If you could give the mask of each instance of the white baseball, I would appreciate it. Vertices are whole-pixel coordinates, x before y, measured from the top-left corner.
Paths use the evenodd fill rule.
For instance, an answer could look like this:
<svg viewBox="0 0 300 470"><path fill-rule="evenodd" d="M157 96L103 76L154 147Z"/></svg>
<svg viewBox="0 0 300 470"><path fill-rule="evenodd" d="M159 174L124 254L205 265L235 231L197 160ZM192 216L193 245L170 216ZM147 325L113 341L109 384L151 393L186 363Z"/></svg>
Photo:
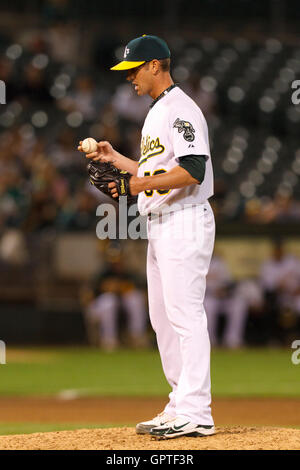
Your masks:
<svg viewBox="0 0 300 470"><path fill-rule="evenodd" d="M83 152L88 153L96 152L98 149L96 140L93 138L89 137L89 138L84 139L81 146L82 146L82 148Z"/></svg>

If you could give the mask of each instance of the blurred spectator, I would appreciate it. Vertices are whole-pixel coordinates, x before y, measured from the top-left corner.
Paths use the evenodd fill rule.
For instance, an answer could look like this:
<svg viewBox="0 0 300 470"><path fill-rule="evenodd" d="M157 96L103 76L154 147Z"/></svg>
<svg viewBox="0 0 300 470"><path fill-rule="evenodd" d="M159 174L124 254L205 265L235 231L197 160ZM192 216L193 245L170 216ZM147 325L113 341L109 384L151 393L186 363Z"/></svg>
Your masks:
<svg viewBox="0 0 300 470"><path fill-rule="evenodd" d="M297 327L299 313L300 283L300 260L294 256L285 253L282 241L275 241L273 245L271 257L262 264L260 275L260 282L264 292L267 314L269 319L270 337L277 341L283 342L288 341L287 335Z"/></svg>
<svg viewBox="0 0 300 470"><path fill-rule="evenodd" d="M76 152L77 141L89 135L99 140L110 140L117 150L138 160L140 155L140 127L149 109L151 98L137 96L132 86L124 83L118 85L118 75L112 75L108 68L115 60L110 60L108 65L101 73L101 86L96 73L87 67L83 74L67 64L67 57L74 62L74 52L78 46L78 33L72 24L64 24L62 20L70 7L70 2L54 0L47 3L51 17L56 19L53 27L20 31L16 43L6 46L0 59L0 78L6 83L8 104L0 109L0 165L18 180L14 185L14 189L2 190L0 204L5 204L4 215L0 216L2 223L20 224L36 203L36 194L30 193L36 184L39 162L49 159L56 169L52 187L62 186L60 176L64 176L67 195L64 202L53 199L52 214L56 214L52 220L55 226L68 230L67 221L78 200L77 196L87 181L84 161ZM235 221L261 224L295 222L300 221L300 210L298 182L300 158L298 142L272 135L267 128L258 132L253 122L248 126L246 113L241 118L246 125L237 127L226 115L226 108L218 104L224 93L234 99L243 99L238 86L223 90L227 82L217 81L214 71L209 66L198 71L197 65L183 86L206 114L212 135L212 155L215 162L215 194L211 201L218 223ZM98 44L103 53L110 50L110 55L122 55L123 49L118 38L120 31L112 31L108 28L101 30L101 37L107 37L107 43ZM237 53L225 47L223 54L226 60L218 59L211 50L211 66L222 67L233 59L237 60ZM21 213L20 201L15 205L15 195L19 190L24 198L24 205L32 206ZM297 49L290 52L296 57L290 60L290 68L298 68ZM186 58L183 40L177 54ZM192 54L193 61L198 60L202 53ZM72 45L66 55L64 49L71 40ZM283 173L282 168L283 156L287 155ZM66 38L70 27L73 32L71 38ZM24 226L39 227L26 222ZM43 199L41 206L50 204ZM6 216L13 211L15 217ZM12 169L6 162L10 159ZM112 95L112 85L116 89ZM40 216L44 212L40 206Z"/></svg>
<svg viewBox="0 0 300 470"><path fill-rule="evenodd" d="M300 205L299 201L294 200L290 194L284 194L279 192L275 194L274 199L264 206L262 208L261 214L260 221L264 223L277 222L282 223L300 220Z"/></svg>
<svg viewBox="0 0 300 470"><path fill-rule="evenodd" d="M76 79L74 86L74 90L65 97L60 100L58 104L61 108L69 112L72 111L79 111L82 115L84 119L90 121L95 119L101 112L104 105L108 99L108 93L104 90L97 89L94 80L90 76L82 75Z"/></svg>
<svg viewBox="0 0 300 470"><path fill-rule="evenodd" d="M130 150L130 138L128 134L126 123L122 122L121 123L118 115L111 104L111 103L105 105L100 115L100 119L91 126L91 135L98 140L106 140L110 141L117 150L123 154L127 155L127 154L131 155Z"/></svg>
<svg viewBox="0 0 300 470"><path fill-rule="evenodd" d="M23 102L27 102L29 106L33 103L40 105L44 105L52 102L53 98L49 92L49 88L45 74L42 70L37 68L32 64L30 63L25 66L24 72L24 76L19 81L17 96Z"/></svg>
<svg viewBox="0 0 300 470"><path fill-rule="evenodd" d="M56 61L63 64L73 63L78 61L80 54L80 40L79 29L78 25L63 21L59 21L52 26L47 29L45 33L45 39L48 46L51 57Z"/></svg>
<svg viewBox="0 0 300 470"><path fill-rule="evenodd" d="M207 278L207 289L204 304L207 315L208 327L211 343L214 346L220 343L218 331L218 320L221 314L225 316L225 326L223 336L222 345L231 348L241 347L244 343L244 337L247 318L250 308L257 310L263 308L263 299L262 292L257 282L253 280L245 280L235 283L224 260L220 256L215 254L211 261L209 272Z"/></svg>
<svg viewBox="0 0 300 470"><path fill-rule="evenodd" d="M240 308L240 312L242 312L243 321L242 323L244 344L253 345L262 345L266 344L269 338L268 335L269 328L264 299L263 291L256 277L248 279L242 280L237 283L235 295L239 300Z"/></svg>
<svg viewBox="0 0 300 470"><path fill-rule="evenodd" d="M84 304L84 313L88 336L90 343L94 345L99 345L104 349L110 351L115 349L120 346L121 340L119 329L120 320L119 315L122 311L127 320L127 337L124 343L131 347L144 347L148 345L146 334L147 322L147 318L145 300L145 295L136 279L125 270L122 264L119 253L114 253L108 260L106 268L95 278L93 290L86 290L82 292L82 299Z"/></svg>
<svg viewBox="0 0 300 470"><path fill-rule="evenodd" d="M2 236L0 240L0 260L15 266L21 266L27 263L29 259L29 254L26 245L26 241L21 231L16 229L12 229L6 231Z"/></svg>
<svg viewBox="0 0 300 470"><path fill-rule="evenodd" d="M134 90L133 86L128 84L119 85L112 99L112 106L119 116L132 122L142 124L149 110L149 106L151 102L151 97L144 95L146 96L139 97Z"/></svg>
<svg viewBox="0 0 300 470"><path fill-rule="evenodd" d="M217 97L215 93L216 81L211 77L207 77L201 78L199 74L194 72L190 76L188 80L182 85L180 85L183 90L193 99L200 108L205 117L209 121L212 115L215 114L216 110Z"/></svg>
<svg viewBox="0 0 300 470"><path fill-rule="evenodd" d="M82 156L78 152L76 148L77 141L77 137L75 133L71 128L65 127L61 131L56 139L49 146L48 155L51 161L52 161L56 168L63 170L69 170L80 166L82 171L85 166L85 162Z"/></svg>
<svg viewBox="0 0 300 470"><path fill-rule="evenodd" d="M88 230L95 226L95 214L98 203L97 199L86 190L82 188L82 190L77 192L74 199L67 194L60 204L56 221L56 226L63 230L67 229L72 230Z"/></svg>
<svg viewBox="0 0 300 470"><path fill-rule="evenodd" d="M0 256L3 265L27 263L27 244L29 239L42 240L40 230L50 237L61 231L96 230L96 204L111 201L90 184L85 171L86 161L77 150L77 142L87 136L111 141L118 151L138 160L140 155L140 126L149 110L150 97L137 97L132 86L123 82L123 78L108 69L122 57L125 32L110 24L84 30L71 20L77 7L69 0L48 0L43 3L44 28L37 17L36 27L13 30L10 37L0 37L0 78L6 85L7 105L0 106ZM244 41L227 43L209 38L200 39L192 52L182 32L182 37L176 37L177 47L171 62L174 68L183 63L183 72L191 73L182 86L200 107L207 118L211 137L212 157L215 163L215 194L211 201L220 231L237 234L244 224L280 225L279 232L289 223L292 230L300 220L299 186L300 166L300 151L297 130L299 126L299 107L291 105L291 82L299 73L299 47L267 40L266 45ZM206 307L212 344L222 344L232 347L242 346L245 332L247 344L288 343L290 337L300 330L300 293L299 262L296 257L286 255L281 246L275 248L272 257L263 264L259 279L233 280L224 261L218 256L213 258L208 280ZM91 326L93 314L98 326L92 329L100 341L100 317L105 331L113 332L113 343L118 344L120 334L117 326L127 317L131 333L135 333L133 319L127 311L144 311L141 291L136 281L113 262L102 275L90 298ZM261 113L278 115L276 120L258 120ZM36 110L46 111L39 119L32 119ZM84 61L85 67L83 71L72 65ZM144 317L142 312L137 323L141 331ZM280 54L268 50L268 42L271 48L280 47ZM233 118L235 105L238 113L238 125ZM92 57L85 52L89 43ZM268 227L261 229L266 234ZM296 134L290 133L292 126Z"/></svg>

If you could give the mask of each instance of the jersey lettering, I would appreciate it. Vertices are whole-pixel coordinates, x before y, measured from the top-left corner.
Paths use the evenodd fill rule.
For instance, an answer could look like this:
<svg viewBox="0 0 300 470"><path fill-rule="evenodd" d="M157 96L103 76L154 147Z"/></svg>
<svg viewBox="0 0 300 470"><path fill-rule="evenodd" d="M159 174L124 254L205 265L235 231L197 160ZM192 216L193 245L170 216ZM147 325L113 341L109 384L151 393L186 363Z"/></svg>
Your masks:
<svg viewBox="0 0 300 470"><path fill-rule="evenodd" d="M162 190L159 189L155 191L161 195L163 195L167 194L171 191L170 189ZM158 169L154 171L153 174L154 175L162 174L167 172L167 170L163 169ZM145 190L145 195L148 197L152 197L154 193L154 190ZM149 176L151 175L150 171L145 171L144 174L144 176Z"/></svg>
<svg viewBox="0 0 300 470"><path fill-rule="evenodd" d="M145 190L144 192L147 197L152 197L153 195L153 190ZM149 176L151 175L150 171L145 171L144 174L144 176Z"/></svg>
<svg viewBox="0 0 300 470"><path fill-rule="evenodd" d="M161 154L163 153L165 149L164 145L161 144L158 136L156 139L151 139L151 138L148 134L147 136L142 138L141 145L141 156L142 159L140 160L139 165L140 166L148 160L148 159ZM148 152L152 152L150 153L148 155ZM147 157L143 158L142 157L146 156Z"/></svg>

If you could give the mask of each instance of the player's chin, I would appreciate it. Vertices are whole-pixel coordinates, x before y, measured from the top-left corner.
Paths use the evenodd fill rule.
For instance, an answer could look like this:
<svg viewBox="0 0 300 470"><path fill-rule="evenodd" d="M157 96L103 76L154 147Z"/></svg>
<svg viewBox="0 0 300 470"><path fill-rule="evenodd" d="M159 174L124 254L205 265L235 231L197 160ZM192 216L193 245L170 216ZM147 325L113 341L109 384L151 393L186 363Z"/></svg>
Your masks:
<svg viewBox="0 0 300 470"><path fill-rule="evenodd" d="M136 87L136 92L138 96L142 96L146 94L143 90L144 89L139 88L141 87Z"/></svg>

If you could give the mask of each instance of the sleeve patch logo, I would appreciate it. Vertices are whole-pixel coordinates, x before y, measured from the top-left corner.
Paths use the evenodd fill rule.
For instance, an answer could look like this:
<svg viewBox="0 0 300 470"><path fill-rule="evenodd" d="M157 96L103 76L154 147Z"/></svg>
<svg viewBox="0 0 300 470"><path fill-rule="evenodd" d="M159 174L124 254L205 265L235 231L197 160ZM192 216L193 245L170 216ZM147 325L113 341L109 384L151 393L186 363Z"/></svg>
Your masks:
<svg viewBox="0 0 300 470"><path fill-rule="evenodd" d="M195 130L190 122L182 120L181 120L178 118L177 118L173 125L173 128L177 128L179 133L180 133L184 132L183 136L186 141L191 142L195 139Z"/></svg>

